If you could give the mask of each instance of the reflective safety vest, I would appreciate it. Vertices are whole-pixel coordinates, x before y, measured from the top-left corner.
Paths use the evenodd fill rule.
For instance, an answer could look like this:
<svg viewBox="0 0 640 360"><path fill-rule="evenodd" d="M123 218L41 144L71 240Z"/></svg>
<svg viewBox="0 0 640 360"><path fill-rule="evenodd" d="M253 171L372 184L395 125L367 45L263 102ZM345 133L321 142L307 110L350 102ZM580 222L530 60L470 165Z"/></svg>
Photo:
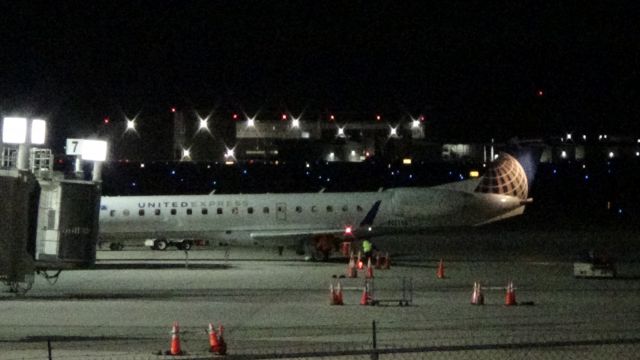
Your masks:
<svg viewBox="0 0 640 360"><path fill-rule="evenodd" d="M367 240L364 240L362 243L363 252L367 253L372 251L372 243Z"/></svg>

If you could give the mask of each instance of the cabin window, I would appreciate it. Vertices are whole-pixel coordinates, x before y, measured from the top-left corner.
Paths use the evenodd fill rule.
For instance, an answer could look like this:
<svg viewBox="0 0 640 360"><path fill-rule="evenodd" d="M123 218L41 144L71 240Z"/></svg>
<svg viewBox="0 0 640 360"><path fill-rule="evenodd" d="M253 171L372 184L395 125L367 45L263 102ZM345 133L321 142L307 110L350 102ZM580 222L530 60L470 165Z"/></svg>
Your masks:
<svg viewBox="0 0 640 360"><path fill-rule="evenodd" d="M235 208L232 208L232 214L236 215L239 214L239 209L237 207L233 207Z"/></svg>
<svg viewBox="0 0 640 360"><path fill-rule="evenodd" d="M265 214L269 214L270 210L269 211L269 207L264 207L263 209L263 213Z"/></svg>
<svg viewBox="0 0 640 360"><path fill-rule="evenodd" d="M303 209L302 208L301 206L296 206L295 210L297 211L295 212L301 213Z"/></svg>
<svg viewBox="0 0 640 360"><path fill-rule="evenodd" d="M362 206L358 205L357 205L356 209L358 212L362 212L363 210Z"/></svg>
<svg viewBox="0 0 640 360"><path fill-rule="evenodd" d="M116 210L111 210L110 212L110 216L113 217L116 215Z"/></svg>
<svg viewBox="0 0 640 360"><path fill-rule="evenodd" d="M316 207L315 205L311 207L311 212L317 212L317 205Z"/></svg>
<svg viewBox="0 0 640 360"><path fill-rule="evenodd" d="M192 215L192 209L187 209L186 212L187 215Z"/></svg>
<svg viewBox="0 0 640 360"><path fill-rule="evenodd" d="M207 208L203 208L201 211L202 215L206 215L208 214L208 210Z"/></svg>
<svg viewBox="0 0 640 360"><path fill-rule="evenodd" d="M223 215L223 209L221 208L217 208L217 214L221 215L222 213Z"/></svg>
<svg viewBox="0 0 640 360"><path fill-rule="evenodd" d="M159 216L161 214L161 210L159 209L155 209L154 213L155 213L156 216Z"/></svg>
<svg viewBox="0 0 640 360"><path fill-rule="evenodd" d="M349 211L348 210L348 206L347 205L343 205L342 207L342 211L345 212Z"/></svg>
<svg viewBox="0 0 640 360"><path fill-rule="evenodd" d="M139 216L143 216L145 215L145 211L144 209L140 209L139 212Z"/></svg>
<svg viewBox="0 0 640 360"><path fill-rule="evenodd" d="M124 216L128 216L130 215L130 211L128 210L123 210L123 214Z"/></svg>
<svg viewBox="0 0 640 360"><path fill-rule="evenodd" d="M333 207L330 205L326 207L326 211L329 212L333 212Z"/></svg>
<svg viewBox="0 0 640 360"><path fill-rule="evenodd" d="M249 214L253 214L254 210L253 207L248 207L247 209L247 213Z"/></svg>
<svg viewBox="0 0 640 360"><path fill-rule="evenodd" d="M175 215L177 214L177 210L175 209L171 209L170 211L171 215Z"/></svg>

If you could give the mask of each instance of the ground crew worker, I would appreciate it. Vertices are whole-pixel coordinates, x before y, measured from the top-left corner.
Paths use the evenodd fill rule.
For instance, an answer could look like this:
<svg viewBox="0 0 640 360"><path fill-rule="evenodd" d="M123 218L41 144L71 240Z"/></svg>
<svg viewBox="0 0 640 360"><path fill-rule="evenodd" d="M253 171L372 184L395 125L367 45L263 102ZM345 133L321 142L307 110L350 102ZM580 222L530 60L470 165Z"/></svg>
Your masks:
<svg viewBox="0 0 640 360"><path fill-rule="evenodd" d="M369 240L365 239L364 239L362 243L362 249L364 254L365 260L366 261L370 260L372 256L372 252L374 248L374 246Z"/></svg>

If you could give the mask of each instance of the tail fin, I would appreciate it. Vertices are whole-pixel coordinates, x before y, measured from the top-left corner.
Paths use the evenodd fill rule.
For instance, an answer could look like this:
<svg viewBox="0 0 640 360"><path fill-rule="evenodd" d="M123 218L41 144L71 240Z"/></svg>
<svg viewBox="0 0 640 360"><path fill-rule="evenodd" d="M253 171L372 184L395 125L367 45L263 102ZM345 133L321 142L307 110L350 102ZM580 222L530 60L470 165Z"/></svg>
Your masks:
<svg viewBox="0 0 640 360"><path fill-rule="evenodd" d="M537 148L517 148L509 151L512 155L505 152L501 152L496 160L492 162L490 166L478 185L475 190L477 192L498 194L514 196L519 198L525 202L528 198L529 189L533 182L541 152Z"/></svg>

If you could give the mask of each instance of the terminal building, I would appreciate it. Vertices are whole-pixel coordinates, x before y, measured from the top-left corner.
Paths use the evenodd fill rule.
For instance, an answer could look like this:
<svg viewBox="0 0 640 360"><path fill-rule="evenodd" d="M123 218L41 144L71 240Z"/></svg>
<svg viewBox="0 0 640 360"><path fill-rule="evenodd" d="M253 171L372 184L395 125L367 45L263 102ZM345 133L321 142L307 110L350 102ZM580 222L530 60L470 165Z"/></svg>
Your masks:
<svg viewBox="0 0 640 360"><path fill-rule="evenodd" d="M505 140L482 139L478 141L439 139L428 134L428 125L422 116L416 119L406 117L395 123L376 119L364 121L338 121L331 116L327 119L305 120L294 118L286 114L266 116L259 118L236 119L215 124L215 135L205 136L199 135L207 125L200 118L200 127L193 126L199 120L177 111L174 115L173 160L246 162L307 161L348 162L361 162L370 159L382 159L390 161L409 161L420 162L455 161L486 162L494 158L505 144ZM628 135L622 136L599 134L566 133L534 140L545 145L541 161L551 163L626 158L640 158L640 138Z"/></svg>

